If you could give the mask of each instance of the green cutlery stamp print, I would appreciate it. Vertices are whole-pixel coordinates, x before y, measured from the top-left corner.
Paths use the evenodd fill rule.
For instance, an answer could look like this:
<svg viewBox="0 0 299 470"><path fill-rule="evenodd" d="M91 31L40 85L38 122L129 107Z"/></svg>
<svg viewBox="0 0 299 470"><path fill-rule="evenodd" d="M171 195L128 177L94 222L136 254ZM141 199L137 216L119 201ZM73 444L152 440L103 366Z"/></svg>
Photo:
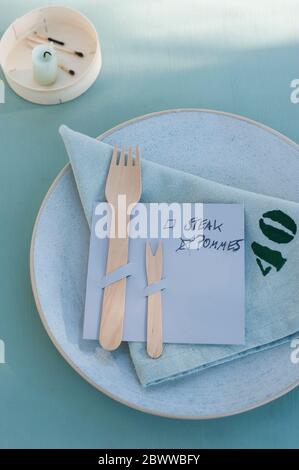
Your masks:
<svg viewBox="0 0 299 470"><path fill-rule="evenodd" d="M293 219L282 211L280 210L273 210L265 213L259 221L259 226L264 236L270 240L278 244L285 244L292 241L297 231L297 226ZM251 247L255 255L257 256L256 261L264 277L270 272L273 266L278 272L283 267L287 259L282 256L281 252L255 242L253 242Z"/></svg>

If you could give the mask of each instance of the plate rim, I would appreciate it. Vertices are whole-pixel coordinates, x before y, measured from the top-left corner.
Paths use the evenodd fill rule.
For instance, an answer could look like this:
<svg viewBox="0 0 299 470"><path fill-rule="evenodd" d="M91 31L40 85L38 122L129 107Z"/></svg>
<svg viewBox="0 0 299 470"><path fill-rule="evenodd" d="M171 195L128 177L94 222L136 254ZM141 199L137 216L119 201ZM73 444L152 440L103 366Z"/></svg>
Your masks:
<svg viewBox="0 0 299 470"><path fill-rule="evenodd" d="M231 412L205 415L181 415L161 412L154 409L144 408L115 395L108 390L98 385L83 372L68 356L58 342L50 330L40 303L35 280L34 257L36 235L39 223L43 210L47 203L52 193L62 178L72 167L68 162L59 172L49 187L42 201L35 220L33 228L30 246L29 261L31 286L34 299L41 322L53 344L64 359L82 378L100 392L112 399L128 407L148 414L166 418L185 420L205 420L216 419L240 414L257 408L270 403L275 400L285 395L299 386L299 379L272 396ZM185 112L209 113L228 117L248 123L264 130L279 138L295 148L299 153L299 145L290 138L266 125L244 116L228 112L205 108L175 108L144 114L123 122L100 134L97 139L102 140L117 131L132 124L161 115Z"/></svg>

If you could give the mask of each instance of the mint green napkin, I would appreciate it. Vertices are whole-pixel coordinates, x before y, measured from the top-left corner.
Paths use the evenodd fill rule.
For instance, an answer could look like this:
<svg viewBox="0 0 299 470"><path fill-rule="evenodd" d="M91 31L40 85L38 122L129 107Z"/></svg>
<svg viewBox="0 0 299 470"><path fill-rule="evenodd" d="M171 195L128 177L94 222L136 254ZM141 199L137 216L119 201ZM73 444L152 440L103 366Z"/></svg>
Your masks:
<svg viewBox="0 0 299 470"><path fill-rule="evenodd" d="M137 374L142 385L147 386L183 376L274 346L288 340L291 336L299 331L299 291L298 287L299 263L299 241L297 231L299 220L299 204L226 186L186 173L143 160L142 165L142 178L143 188L141 201L146 202L170 202L243 203L245 207L246 295L246 344L241 346L187 345L166 344L162 357L155 360L148 358L143 343L129 343L130 352ZM104 200L105 182L113 149L108 145L62 126L60 130L72 167L78 190L88 223L91 223L93 201Z"/></svg>

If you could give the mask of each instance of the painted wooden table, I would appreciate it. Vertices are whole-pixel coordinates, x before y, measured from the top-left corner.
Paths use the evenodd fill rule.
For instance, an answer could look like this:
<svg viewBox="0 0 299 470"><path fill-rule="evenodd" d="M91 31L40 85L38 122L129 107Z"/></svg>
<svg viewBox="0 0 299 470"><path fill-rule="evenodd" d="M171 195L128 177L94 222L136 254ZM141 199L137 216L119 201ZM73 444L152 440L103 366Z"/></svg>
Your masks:
<svg viewBox="0 0 299 470"><path fill-rule="evenodd" d="M88 92L75 101L60 106L44 107L25 102L6 87L5 103L0 105L1 169L0 175L1 251L1 295L0 338L5 342L6 364L0 364L0 447L168 447L172 448L259 447L298 447L299 389L264 407L241 415L219 420L196 422L170 420L143 414L112 401L88 385L65 362L51 343L39 320L31 292L28 264L28 252L34 219L44 195L53 179L66 162L66 156L57 129L61 123L95 136L123 121L145 113L169 108L198 107L218 109L247 116L271 126L299 143L298 117L299 106L290 102L291 81L299 77L299 3L294 0L254 0L250 2L231 0L166 0L159 2L152 0L71 0L59 2L79 9L94 22L102 42L103 68L100 78ZM32 8L55 2L41 1L3 0L1 4L0 33L16 18Z"/></svg>

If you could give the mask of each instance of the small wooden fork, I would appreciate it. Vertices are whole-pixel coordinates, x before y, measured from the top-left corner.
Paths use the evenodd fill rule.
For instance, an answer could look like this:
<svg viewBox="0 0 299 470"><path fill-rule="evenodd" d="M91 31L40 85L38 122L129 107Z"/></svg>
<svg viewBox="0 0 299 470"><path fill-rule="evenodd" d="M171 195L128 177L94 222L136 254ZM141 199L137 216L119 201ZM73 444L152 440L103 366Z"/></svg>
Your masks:
<svg viewBox="0 0 299 470"><path fill-rule="evenodd" d="M163 348L162 314L162 309L161 290L148 296L147 305L147 353L152 358L157 358L162 354ZM160 241L155 254L152 253L152 251L149 241L146 244L146 270L148 283L149 285L160 281L162 277L163 264L162 245Z"/></svg>
<svg viewBox="0 0 299 470"><path fill-rule="evenodd" d="M141 168L139 147L136 148L136 156L133 160L132 148L129 149L126 162L124 149L121 150L118 162L118 151L115 144L106 183L105 192L107 201L114 207L115 225L114 223L115 236L109 238L109 244L106 268L107 274L122 266L128 262L128 256L129 240L127 230L130 218L130 214L134 206L140 200L141 192ZM100 326L99 341L103 349L111 351L117 349L122 340L123 332L123 325L125 309L126 283L126 277L107 286L104 291ZM119 206L119 196L125 197L120 208ZM119 237L119 231L122 231L122 237Z"/></svg>

